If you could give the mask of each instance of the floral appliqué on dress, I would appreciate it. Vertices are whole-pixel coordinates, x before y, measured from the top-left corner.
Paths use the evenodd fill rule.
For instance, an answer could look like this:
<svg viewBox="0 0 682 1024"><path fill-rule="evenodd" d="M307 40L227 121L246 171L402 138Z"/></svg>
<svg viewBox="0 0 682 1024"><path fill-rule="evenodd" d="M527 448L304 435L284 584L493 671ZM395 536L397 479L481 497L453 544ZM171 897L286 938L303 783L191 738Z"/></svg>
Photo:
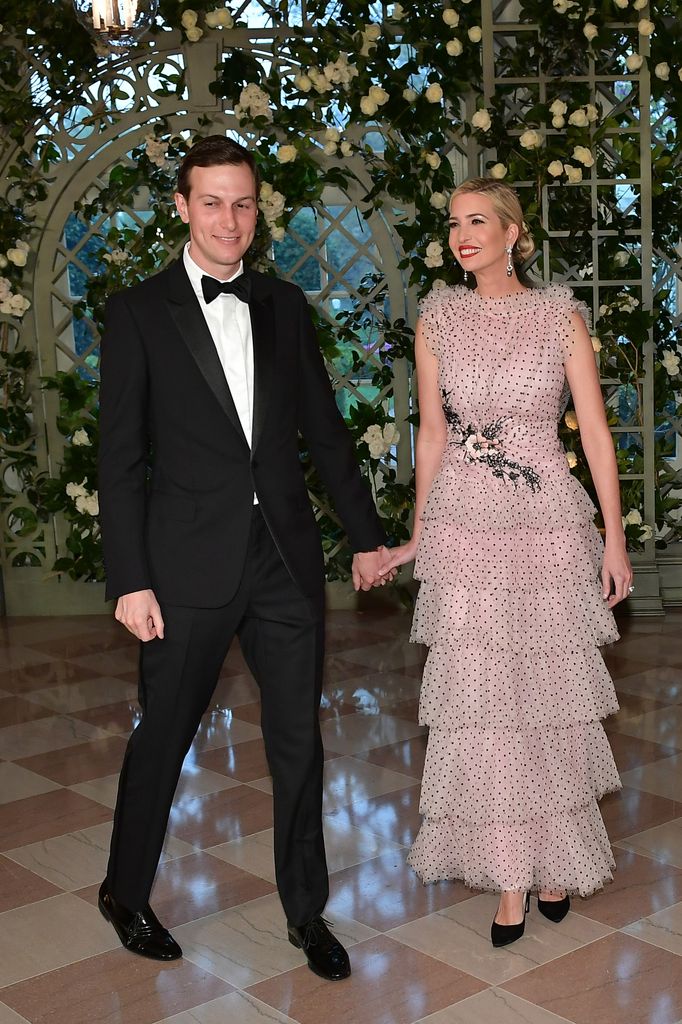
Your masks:
<svg viewBox="0 0 682 1024"><path fill-rule="evenodd" d="M469 424L465 428L459 415L450 403L450 393L441 388L442 406L445 418L453 436L448 443L462 448L465 461L469 463L480 463L489 467L494 476L505 481L511 481L516 488L520 479L534 492L540 489L541 477L529 466L524 466L506 457L502 445L502 435L506 419L502 418L478 429Z"/></svg>

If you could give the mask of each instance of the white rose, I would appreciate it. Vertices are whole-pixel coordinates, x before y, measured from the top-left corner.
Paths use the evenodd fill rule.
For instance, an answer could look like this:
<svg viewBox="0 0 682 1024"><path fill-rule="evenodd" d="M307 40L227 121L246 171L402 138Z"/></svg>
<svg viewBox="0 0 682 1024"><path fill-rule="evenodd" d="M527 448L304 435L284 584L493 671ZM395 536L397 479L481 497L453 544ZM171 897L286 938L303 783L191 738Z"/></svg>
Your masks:
<svg viewBox="0 0 682 1024"><path fill-rule="evenodd" d="M323 147L323 153L328 156L332 156L336 155L337 151L337 144L333 142L327 142Z"/></svg>
<svg viewBox="0 0 682 1024"><path fill-rule="evenodd" d="M614 265L620 268L624 267L627 263L629 261L630 255L628 252L620 251L615 254L613 259Z"/></svg>
<svg viewBox="0 0 682 1024"><path fill-rule="evenodd" d="M492 122L488 111L484 108L476 111L471 119L471 123L473 127L481 131L486 132L490 130Z"/></svg>
<svg viewBox="0 0 682 1024"><path fill-rule="evenodd" d="M680 370L680 356L671 350L664 350L661 360L661 363L670 376L675 376L679 374Z"/></svg>
<svg viewBox="0 0 682 1024"><path fill-rule="evenodd" d="M589 42L598 35L598 30L597 26L590 22L586 22L583 28L583 33Z"/></svg>
<svg viewBox="0 0 682 1024"><path fill-rule="evenodd" d="M566 457L569 468L572 469L576 467L577 463L577 457L574 452L570 451L566 451Z"/></svg>
<svg viewBox="0 0 682 1024"><path fill-rule="evenodd" d="M642 516L639 510L635 509L631 509L625 517L625 523L631 525L642 525Z"/></svg>
<svg viewBox="0 0 682 1024"><path fill-rule="evenodd" d="M402 4L396 2L393 6L393 10L391 16L392 20L399 21L403 19L405 13Z"/></svg>
<svg viewBox="0 0 682 1024"><path fill-rule="evenodd" d="M403 90L402 95L406 102L411 103L415 101L417 97L417 92L412 88L408 87Z"/></svg>
<svg viewBox="0 0 682 1024"><path fill-rule="evenodd" d="M277 159L282 164L295 161L297 156L297 150L295 146L291 145L281 145L277 152Z"/></svg>
<svg viewBox="0 0 682 1024"><path fill-rule="evenodd" d="M430 197L429 203L433 208L438 210L443 209L448 205L447 198L445 194L441 192L434 192Z"/></svg>
<svg viewBox="0 0 682 1024"><path fill-rule="evenodd" d="M555 99L549 108L550 112L553 115L558 116L566 114L568 109L567 104L563 100L559 99Z"/></svg>
<svg viewBox="0 0 682 1024"><path fill-rule="evenodd" d="M204 34L202 29L196 26L186 29L186 38L191 42L197 42Z"/></svg>
<svg viewBox="0 0 682 1024"><path fill-rule="evenodd" d="M449 56L456 57L462 54L463 50L463 46L461 42L458 38L453 38L446 43L446 50Z"/></svg>
<svg viewBox="0 0 682 1024"><path fill-rule="evenodd" d="M429 167L435 170L439 167L441 163L441 159L438 153L428 152L424 156L424 158Z"/></svg>
<svg viewBox="0 0 682 1024"><path fill-rule="evenodd" d="M217 10L206 12L204 17L205 23L208 27L213 28L217 28L220 24L219 10Z"/></svg>
<svg viewBox="0 0 682 1024"><path fill-rule="evenodd" d="M11 282L7 279L3 277L0 277L0 301L4 301L10 297L11 293Z"/></svg>
<svg viewBox="0 0 682 1024"><path fill-rule="evenodd" d="M669 81L670 69L670 65L666 62L661 62L656 65L654 70L655 76L661 80L665 81Z"/></svg>
<svg viewBox="0 0 682 1024"><path fill-rule="evenodd" d="M75 446L91 446L91 442L87 432L84 428L80 428L75 431L72 437L72 444Z"/></svg>
<svg viewBox="0 0 682 1024"><path fill-rule="evenodd" d="M428 102L433 103L437 103L441 101L443 97L443 90L439 83L431 83L425 91L425 96Z"/></svg>
<svg viewBox="0 0 682 1024"><path fill-rule="evenodd" d="M570 5L568 0L553 0L553 6L556 12L560 14L564 14L568 10Z"/></svg>
<svg viewBox="0 0 682 1024"><path fill-rule="evenodd" d="M368 96L363 96L360 101L360 106L361 110L365 115L370 116L374 114L378 111L378 105Z"/></svg>
<svg viewBox="0 0 682 1024"><path fill-rule="evenodd" d="M522 133L519 139L519 142L522 147L528 149L539 148L543 143L543 137L539 132L533 129L529 129Z"/></svg>
<svg viewBox="0 0 682 1024"><path fill-rule="evenodd" d="M621 9L624 9L628 7L629 0L613 0L615 6Z"/></svg>
<svg viewBox="0 0 682 1024"><path fill-rule="evenodd" d="M270 233L273 241L282 241L285 236L285 230L283 226L275 225L270 228Z"/></svg>
<svg viewBox="0 0 682 1024"><path fill-rule="evenodd" d="M387 423L383 429L383 439L385 444L390 447L395 445L399 442L400 434L394 423Z"/></svg>
<svg viewBox="0 0 682 1024"><path fill-rule="evenodd" d="M498 162L491 167L489 171L490 176L494 179L499 180L503 179L508 173L508 168L503 164Z"/></svg>
<svg viewBox="0 0 682 1024"><path fill-rule="evenodd" d="M587 147L581 146L575 146L573 151L572 158L587 167L593 166L594 162L594 158L591 152Z"/></svg>
<svg viewBox="0 0 682 1024"><path fill-rule="evenodd" d="M641 68L644 59L642 55L633 53L628 56L625 62L627 70L631 72L635 72Z"/></svg>
<svg viewBox="0 0 682 1024"><path fill-rule="evenodd" d="M9 312L9 314L21 319L24 314L30 307L31 303L29 299L22 295L18 294L15 294L10 296L3 305L4 306L8 305L10 309L3 309L3 312Z"/></svg>
<svg viewBox="0 0 682 1024"><path fill-rule="evenodd" d="M639 541L644 541L650 539L653 535L653 531L651 526L647 524L644 524L640 532L639 537Z"/></svg>
<svg viewBox="0 0 682 1024"><path fill-rule="evenodd" d="M482 30L480 26L472 26L468 31L468 36L471 42L476 43L480 42L482 38Z"/></svg>
<svg viewBox="0 0 682 1024"><path fill-rule="evenodd" d="M456 27L459 23L460 18L458 13L450 8L444 10L442 14L443 21L450 27Z"/></svg>
<svg viewBox="0 0 682 1024"><path fill-rule="evenodd" d="M586 127L589 125L589 121L586 112L583 108L579 108L571 113L568 120L570 125L581 127Z"/></svg>
<svg viewBox="0 0 682 1024"><path fill-rule="evenodd" d="M92 494L86 494L75 498L75 504L78 511L94 517L99 514L98 494L95 492Z"/></svg>
<svg viewBox="0 0 682 1024"><path fill-rule="evenodd" d="M299 72L294 79L294 84L299 91L307 93L312 89L312 82L308 75Z"/></svg>
<svg viewBox="0 0 682 1024"><path fill-rule="evenodd" d="M9 263L4 255L0 253L0 269L5 269Z"/></svg>
<svg viewBox="0 0 682 1024"><path fill-rule="evenodd" d="M331 142L340 142L340 133L338 129L334 127L330 126L325 129L324 137L326 141Z"/></svg>
<svg viewBox="0 0 682 1024"><path fill-rule="evenodd" d="M585 105L585 112L589 123L593 123L599 119L599 111L597 107L593 104L589 103Z"/></svg>
<svg viewBox="0 0 682 1024"><path fill-rule="evenodd" d="M562 161L558 160L554 160L549 164L547 169L549 174L554 177L559 177L563 174L564 168Z"/></svg>
<svg viewBox="0 0 682 1024"><path fill-rule="evenodd" d="M78 484L71 482L66 484L65 490L67 495L74 500L79 497L83 497L88 493L84 485L84 481Z"/></svg>
<svg viewBox="0 0 682 1024"><path fill-rule="evenodd" d="M594 353L595 352L600 352L602 348L601 340L595 335L591 335L591 340Z"/></svg>
<svg viewBox="0 0 682 1024"><path fill-rule="evenodd" d="M552 126L557 129L563 128L565 124L565 119L562 115L557 115L552 118Z"/></svg>
<svg viewBox="0 0 682 1024"><path fill-rule="evenodd" d="M566 425L569 429L574 431L578 429L578 422L577 417L574 411L567 411L564 417L564 421Z"/></svg>
<svg viewBox="0 0 682 1024"><path fill-rule="evenodd" d="M274 190L272 184L266 181L262 181L260 188L260 200L268 200L273 194Z"/></svg>
<svg viewBox="0 0 682 1024"><path fill-rule="evenodd" d="M432 290L440 290L447 287L447 282L439 278L435 278L432 284Z"/></svg>
<svg viewBox="0 0 682 1024"><path fill-rule="evenodd" d="M425 260L424 261L426 266L430 268L436 268L443 265L443 248L441 243L437 241L431 241L426 248Z"/></svg>
<svg viewBox="0 0 682 1024"><path fill-rule="evenodd" d="M583 175L582 169L574 167L568 164L564 164L564 171L569 183L575 184L582 181Z"/></svg>
<svg viewBox="0 0 682 1024"><path fill-rule="evenodd" d="M634 10L641 10L646 7L649 0L634 0L633 5Z"/></svg>
<svg viewBox="0 0 682 1024"><path fill-rule="evenodd" d="M6 255L7 259L14 265L18 267L25 267L27 260L27 256L26 251L17 247L7 249Z"/></svg>
<svg viewBox="0 0 682 1024"><path fill-rule="evenodd" d="M385 104L389 98L389 93L379 86L374 85L370 87L369 96L378 106Z"/></svg>
<svg viewBox="0 0 682 1024"><path fill-rule="evenodd" d="M371 41L375 41L379 39L381 35L381 27L377 24L370 24L363 29L363 34L364 38Z"/></svg>
<svg viewBox="0 0 682 1024"><path fill-rule="evenodd" d="M655 24L649 19L644 18L639 21L638 26L638 31L641 36L648 37L652 35L655 30Z"/></svg>
<svg viewBox="0 0 682 1024"><path fill-rule="evenodd" d="M351 143L345 140L340 143L341 152L343 156L347 157L351 155L353 151L353 148Z"/></svg>
<svg viewBox="0 0 682 1024"><path fill-rule="evenodd" d="M21 240L15 240L15 247L25 252L30 252L30 246L25 241ZM165 145L167 144L162 144Z"/></svg>
<svg viewBox="0 0 682 1024"><path fill-rule="evenodd" d="M187 29L193 27L197 24L198 17L197 12L191 9L187 9L182 13L181 22L183 28Z"/></svg>

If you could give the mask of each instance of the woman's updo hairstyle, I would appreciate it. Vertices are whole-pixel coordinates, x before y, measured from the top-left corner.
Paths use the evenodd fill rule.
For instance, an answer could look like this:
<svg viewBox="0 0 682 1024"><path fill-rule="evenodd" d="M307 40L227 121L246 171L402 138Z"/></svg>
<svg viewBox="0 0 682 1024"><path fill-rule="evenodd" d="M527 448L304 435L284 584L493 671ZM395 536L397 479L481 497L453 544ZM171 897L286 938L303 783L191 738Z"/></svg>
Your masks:
<svg viewBox="0 0 682 1024"><path fill-rule="evenodd" d="M512 258L517 267L517 275L523 284L529 287L532 283L520 267L535 253L536 249L532 236L523 218L523 212L516 192L508 185L496 179L484 177L473 177L461 183L452 193L451 200L460 194L471 193L482 193L488 197L505 230L513 223L519 228L519 235L513 247Z"/></svg>

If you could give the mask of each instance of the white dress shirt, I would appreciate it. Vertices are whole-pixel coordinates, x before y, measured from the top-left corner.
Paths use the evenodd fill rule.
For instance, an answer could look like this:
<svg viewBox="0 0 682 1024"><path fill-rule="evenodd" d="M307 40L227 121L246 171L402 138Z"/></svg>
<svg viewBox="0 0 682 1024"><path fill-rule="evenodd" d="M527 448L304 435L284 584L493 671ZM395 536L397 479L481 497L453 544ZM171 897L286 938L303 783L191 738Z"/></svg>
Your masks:
<svg viewBox="0 0 682 1024"><path fill-rule="evenodd" d="M251 323L248 305L234 295L220 293L210 304L205 301L201 285L201 276L210 276L195 263L190 254L189 241L183 250L183 263L198 300L217 351L247 442L251 447L252 437L254 374L253 345ZM243 262L241 261L238 269L231 277L220 281L232 280L243 273Z"/></svg>

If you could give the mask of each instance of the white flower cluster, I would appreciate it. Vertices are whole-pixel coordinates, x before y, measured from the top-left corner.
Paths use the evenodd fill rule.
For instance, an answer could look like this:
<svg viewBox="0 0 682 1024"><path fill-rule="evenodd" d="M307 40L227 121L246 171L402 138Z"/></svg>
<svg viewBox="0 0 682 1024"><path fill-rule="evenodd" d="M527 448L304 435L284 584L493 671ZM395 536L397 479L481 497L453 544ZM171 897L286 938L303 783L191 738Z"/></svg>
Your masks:
<svg viewBox="0 0 682 1024"><path fill-rule="evenodd" d="M282 164L294 162L298 155L298 151L294 145L290 144L280 145L277 151L277 159Z"/></svg>
<svg viewBox="0 0 682 1024"><path fill-rule="evenodd" d="M145 137L145 151L150 162L161 168L165 168L168 164L166 157L169 142L156 139L152 134Z"/></svg>
<svg viewBox="0 0 682 1024"><path fill-rule="evenodd" d="M499 162L492 165L489 170L489 174L493 179L500 180L506 176L508 172L508 168L502 163Z"/></svg>
<svg viewBox="0 0 682 1024"><path fill-rule="evenodd" d="M117 248L108 253L105 253L102 257L104 261L118 265L127 262L130 256L128 252L119 248Z"/></svg>
<svg viewBox="0 0 682 1024"><path fill-rule="evenodd" d="M87 432L84 428L80 428L75 431L72 437L72 445L79 446L89 447L92 443Z"/></svg>
<svg viewBox="0 0 682 1024"><path fill-rule="evenodd" d="M660 362L670 376L679 376L681 367L680 364L681 357L680 353L666 348L663 352Z"/></svg>
<svg viewBox="0 0 682 1024"><path fill-rule="evenodd" d="M564 420L565 424L569 429L574 431L578 429L578 421L575 411L570 410L565 413Z"/></svg>
<svg viewBox="0 0 682 1024"><path fill-rule="evenodd" d="M283 194L275 190L270 182L262 182L259 197L259 207L263 214L267 226L274 241L280 241L284 238L285 230L283 226L277 223L283 213L285 205L285 198Z"/></svg>
<svg viewBox="0 0 682 1024"><path fill-rule="evenodd" d="M88 492L83 482L76 484L71 482L66 485L66 493L73 501L78 511L94 517L99 514L98 491Z"/></svg>
<svg viewBox="0 0 682 1024"><path fill-rule="evenodd" d="M263 117L268 121L272 121L273 117L268 94L254 83L250 83L241 90L238 103L234 106L234 115L241 120L248 118L252 121L259 117Z"/></svg>
<svg viewBox="0 0 682 1024"><path fill-rule="evenodd" d="M10 263L19 268L23 268L27 262L27 255L30 250L29 245L25 242L21 240L16 240L14 246L8 249L4 255L0 254L0 269L3 269Z"/></svg>
<svg viewBox="0 0 682 1024"><path fill-rule="evenodd" d="M325 64L323 71L324 78L329 82L342 86L347 89L351 85L352 81L359 73L358 68L349 61L348 55L341 53L336 61Z"/></svg>
<svg viewBox="0 0 682 1024"><path fill-rule="evenodd" d="M490 130L492 123L490 115L487 109L483 108L476 111L471 118L471 126L479 131L486 132Z"/></svg>
<svg viewBox="0 0 682 1024"><path fill-rule="evenodd" d="M29 299L22 295L12 292L11 287L11 282L4 277L0 277L0 313L14 317L21 318L30 306L31 304Z"/></svg>
<svg viewBox="0 0 682 1024"><path fill-rule="evenodd" d="M370 87L368 94L362 97L360 101L360 110L367 116L371 116L377 113L379 107L384 105L390 98L388 92L379 86L374 85Z"/></svg>
<svg viewBox="0 0 682 1024"><path fill-rule="evenodd" d="M366 442L369 448L370 456L376 459L383 457L390 451L390 448L398 443L400 435L394 423L387 423L383 428L377 424L370 425L360 439Z"/></svg>
<svg viewBox="0 0 682 1024"><path fill-rule="evenodd" d="M576 109L569 115L568 122L570 125L578 127L587 127L598 120L600 115L599 109L593 104L588 103Z"/></svg>
<svg viewBox="0 0 682 1024"><path fill-rule="evenodd" d="M553 6L555 11L560 14L567 14L569 18L577 19L580 15L579 4L576 0L553 0ZM578 8L578 10L573 9Z"/></svg>
<svg viewBox="0 0 682 1024"><path fill-rule="evenodd" d="M572 469L576 467L578 462L576 454L572 451L566 451L566 457L569 468Z"/></svg>
<svg viewBox="0 0 682 1024"><path fill-rule="evenodd" d="M653 534L652 527L647 524L643 524L641 512L637 509L630 509L626 515L622 519L622 523L624 530L628 525L641 526L638 539L643 541L651 538Z"/></svg>
<svg viewBox="0 0 682 1024"><path fill-rule="evenodd" d="M576 184L583 180L583 172L581 167L576 167L570 164L565 163L557 159L550 162L547 168L548 172L552 177L557 178L565 174L569 183ZM572 158L586 167L590 167L595 163L594 158L590 150L586 147L580 146L576 146L573 151Z"/></svg>
<svg viewBox="0 0 682 1024"><path fill-rule="evenodd" d="M339 130L331 126L325 129L324 136L323 152L328 156L336 156L340 150L342 156L350 156L352 152L352 147L351 143L345 140L341 140L341 136Z"/></svg>
<svg viewBox="0 0 682 1024"><path fill-rule="evenodd" d="M431 269L443 266L443 245L438 241L432 241L427 245L425 258L424 262L426 267L431 268Z"/></svg>
<svg viewBox="0 0 682 1024"><path fill-rule="evenodd" d="M618 293L611 304L602 304L599 308L599 316L605 316L615 311L630 313L634 312L640 304L638 299L628 293L623 291Z"/></svg>
<svg viewBox="0 0 682 1024"><path fill-rule="evenodd" d="M197 25L198 17L197 12L192 9L186 9L183 13L181 19L181 24L185 31L186 38L191 42L197 42L204 34L202 29Z"/></svg>
<svg viewBox="0 0 682 1024"><path fill-rule="evenodd" d="M443 192L437 191L431 194L429 202L432 207L437 210L445 209L448 204L447 196Z"/></svg>
<svg viewBox="0 0 682 1024"><path fill-rule="evenodd" d="M442 87L437 83L432 83L427 88L424 94L427 101L431 103L440 103L444 95Z"/></svg>
<svg viewBox="0 0 682 1024"><path fill-rule="evenodd" d="M205 14L205 22L208 27L212 28L231 29L234 25L234 19L228 8L217 8Z"/></svg>
<svg viewBox="0 0 682 1024"><path fill-rule="evenodd" d="M377 42L381 35L381 27L377 24L368 24L361 31L360 35L362 40L362 44L358 54L361 56L370 56L372 52L377 46Z"/></svg>

